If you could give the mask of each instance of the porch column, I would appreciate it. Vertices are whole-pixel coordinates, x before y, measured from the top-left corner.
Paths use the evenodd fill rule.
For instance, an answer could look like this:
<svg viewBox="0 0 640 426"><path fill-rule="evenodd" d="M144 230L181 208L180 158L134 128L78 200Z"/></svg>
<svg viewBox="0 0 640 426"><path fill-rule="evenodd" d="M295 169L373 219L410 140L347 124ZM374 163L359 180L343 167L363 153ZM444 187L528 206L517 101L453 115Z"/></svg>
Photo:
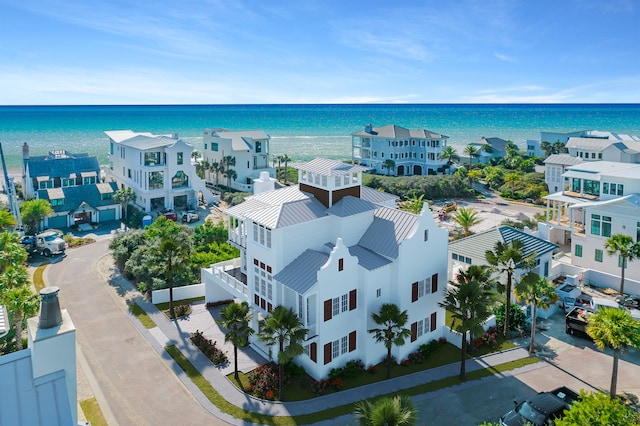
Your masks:
<svg viewBox="0 0 640 426"><path fill-rule="evenodd" d="M549 222L550 216L549 218L550 206L550 201L548 198L546 201L546 221L547 225Z"/></svg>

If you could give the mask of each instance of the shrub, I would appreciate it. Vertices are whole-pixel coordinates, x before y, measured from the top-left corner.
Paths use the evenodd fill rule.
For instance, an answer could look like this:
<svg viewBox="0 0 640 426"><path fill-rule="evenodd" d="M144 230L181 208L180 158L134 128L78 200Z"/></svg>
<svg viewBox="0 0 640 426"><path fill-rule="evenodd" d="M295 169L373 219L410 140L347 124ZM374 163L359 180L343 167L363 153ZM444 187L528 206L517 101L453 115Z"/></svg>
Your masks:
<svg viewBox="0 0 640 426"><path fill-rule="evenodd" d="M248 378L252 395L264 399L274 399L274 397L277 393L279 385L278 367L274 363L270 363L258 367L248 374ZM285 387L288 383L288 377L286 373L284 376L284 381ZM250 390L244 389L248 392Z"/></svg>
<svg viewBox="0 0 640 426"><path fill-rule="evenodd" d="M441 345L443 345L447 343L447 339L444 337L440 337L438 340L438 344Z"/></svg>
<svg viewBox="0 0 640 426"><path fill-rule="evenodd" d="M425 359L425 357L421 351L417 350L409 354L407 360L411 363L416 364L423 363Z"/></svg>
<svg viewBox="0 0 640 426"><path fill-rule="evenodd" d="M204 337L202 331L197 330L192 334L190 339L214 365L226 364L228 361L227 355L221 350L216 347L216 342L213 341Z"/></svg>
<svg viewBox="0 0 640 426"><path fill-rule="evenodd" d="M375 374L377 371L377 366L375 365L370 365L367 369L367 371L371 374Z"/></svg>
<svg viewBox="0 0 640 426"><path fill-rule="evenodd" d="M191 306L188 304L179 304L174 307L175 314L176 318L188 315L191 311Z"/></svg>
<svg viewBox="0 0 640 426"><path fill-rule="evenodd" d="M422 355L426 360L431 354L432 354L437 351L439 347L443 344L438 339L438 341L434 339L427 344L423 344L419 346L418 350ZM446 339L444 341L446 344Z"/></svg>
<svg viewBox="0 0 640 426"><path fill-rule="evenodd" d="M304 375L306 372L304 368L304 367L298 365L292 362L290 362L286 364L285 363L284 368L285 374L290 377L298 377Z"/></svg>
<svg viewBox="0 0 640 426"><path fill-rule="evenodd" d="M206 308L210 308L218 306L220 306L232 303L235 301L232 299L227 299L225 300L210 302L206 303Z"/></svg>
<svg viewBox="0 0 640 426"><path fill-rule="evenodd" d="M316 396L320 396L321 395L325 392L326 388L326 387L329 383L329 381L324 379L319 381L313 380L312 378L310 385L311 390Z"/></svg>
<svg viewBox="0 0 640 426"><path fill-rule="evenodd" d="M510 311L510 318L509 327L511 331L516 331L523 328L525 325L525 314L522 310L519 305L512 304ZM496 325L497 329L502 330L504 326L504 322L506 306L504 303L494 309L494 313L496 317Z"/></svg>
<svg viewBox="0 0 640 426"><path fill-rule="evenodd" d="M336 378L332 380L331 380L330 384L337 390L341 390L343 386L343 383L341 379L340 378Z"/></svg>

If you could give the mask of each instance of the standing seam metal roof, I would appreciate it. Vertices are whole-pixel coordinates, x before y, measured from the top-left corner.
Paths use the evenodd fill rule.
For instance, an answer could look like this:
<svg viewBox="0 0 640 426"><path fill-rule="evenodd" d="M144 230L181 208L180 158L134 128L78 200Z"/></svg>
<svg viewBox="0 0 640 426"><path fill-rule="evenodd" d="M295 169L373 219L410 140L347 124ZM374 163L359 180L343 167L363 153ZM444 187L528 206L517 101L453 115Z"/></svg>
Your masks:
<svg viewBox="0 0 640 426"><path fill-rule="evenodd" d="M494 250L495 244L499 241L509 244L513 240L520 239L524 245L524 255L527 256L535 251L537 256L541 256L558 248L559 246L542 239L529 234L507 226L502 226L449 243L449 251L469 257L480 257L484 258L484 253Z"/></svg>
<svg viewBox="0 0 640 426"><path fill-rule="evenodd" d="M291 167L301 170L328 176L340 176L348 174L366 171L371 168L328 159L320 158L315 158L315 159L305 163L293 163Z"/></svg>
<svg viewBox="0 0 640 426"><path fill-rule="evenodd" d="M399 253L399 245L415 230L418 220L418 216L401 210L385 207L381 207L374 212L374 219L371 225L363 235L358 244L372 251L391 258L397 258Z"/></svg>
<svg viewBox="0 0 640 426"><path fill-rule="evenodd" d="M352 196L345 196L326 211L329 214L340 217L345 217L377 209L378 207L371 202Z"/></svg>
<svg viewBox="0 0 640 426"><path fill-rule="evenodd" d="M315 250L307 249L299 256L291 262L281 271L274 275L275 279L287 287L300 294L304 294L308 290L317 282L317 273L323 265L327 262L329 255Z"/></svg>

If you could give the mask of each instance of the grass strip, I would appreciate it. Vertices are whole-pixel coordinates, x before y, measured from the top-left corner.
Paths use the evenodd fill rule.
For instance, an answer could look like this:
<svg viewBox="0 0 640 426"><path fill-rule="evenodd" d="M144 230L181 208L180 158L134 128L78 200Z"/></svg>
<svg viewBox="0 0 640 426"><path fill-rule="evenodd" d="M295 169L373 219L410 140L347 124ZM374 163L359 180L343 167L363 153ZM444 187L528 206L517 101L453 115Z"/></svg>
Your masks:
<svg viewBox="0 0 640 426"><path fill-rule="evenodd" d="M150 329L156 327L155 323L137 303L132 303L129 307L129 311L138 319L145 328Z"/></svg>
<svg viewBox="0 0 640 426"><path fill-rule="evenodd" d="M253 422L266 424L279 425L309 424L331 419L339 416L351 414L353 410L353 404L351 403L310 414L289 417L279 416L270 416L246 411L226 401L182 354L175 346L168 346L164 348L185 372L193 382L214 405L224 412L236 418ZM530 357L501 364L491 367L467 373L467 381L476 380L539 362L540 358ZM460 384L461 382L458 375L405 389L400 393L413 396ZM399 393L395 392L375 397L392 396Z"/></svg>
<svg viewBox="0 0 640 426"><path fill-rule="evenodd" d="M36 268L33 275L33 283L36 290L36 293L39 293L45 287L45 283L43 279L43 275L45 270L48 265L47 263Z"/></svg>
<svg viewBox="0 0 640 426"><path fill-rule="evenodd" d="M180 300L174 300L174 306L180 304L191 304L197 302L204 301L205 299L206 298L203 296L192 298ZM170 306L170 302L165 302L156 304L154 305L161 311L165 311L169 310Z"/></svg>
<svg viewBox="0 0 640 426"><path fill-rule="evenodd" d="M109 426L97 402L96 398L90 398L80 402L80 406L83 412L85 417L89 423L93 426Z"/></svg>

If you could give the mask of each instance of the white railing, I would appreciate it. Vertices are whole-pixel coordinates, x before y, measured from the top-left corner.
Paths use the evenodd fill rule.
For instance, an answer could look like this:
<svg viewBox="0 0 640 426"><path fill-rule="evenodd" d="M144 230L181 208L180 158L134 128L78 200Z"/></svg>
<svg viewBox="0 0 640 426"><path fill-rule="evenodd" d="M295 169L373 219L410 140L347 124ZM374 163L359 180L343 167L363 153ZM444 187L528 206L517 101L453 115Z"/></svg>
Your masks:
<svg viewBox="0 0 640 426"><path fill-rule="evenodd" d="M212 272L217 281L225 284L246 297L248 297L248 286L228 273L226 272L241 267L241 258L236 258L212 265Z"/></svg>
<svg viewBox="0 0 640 426"><path fill-rule="evenodd" d="M235 243L241 247L246 247L246 235L244 235L243 228L244 230L244 225L234 228L229 231L229 240Z"/></svg>

